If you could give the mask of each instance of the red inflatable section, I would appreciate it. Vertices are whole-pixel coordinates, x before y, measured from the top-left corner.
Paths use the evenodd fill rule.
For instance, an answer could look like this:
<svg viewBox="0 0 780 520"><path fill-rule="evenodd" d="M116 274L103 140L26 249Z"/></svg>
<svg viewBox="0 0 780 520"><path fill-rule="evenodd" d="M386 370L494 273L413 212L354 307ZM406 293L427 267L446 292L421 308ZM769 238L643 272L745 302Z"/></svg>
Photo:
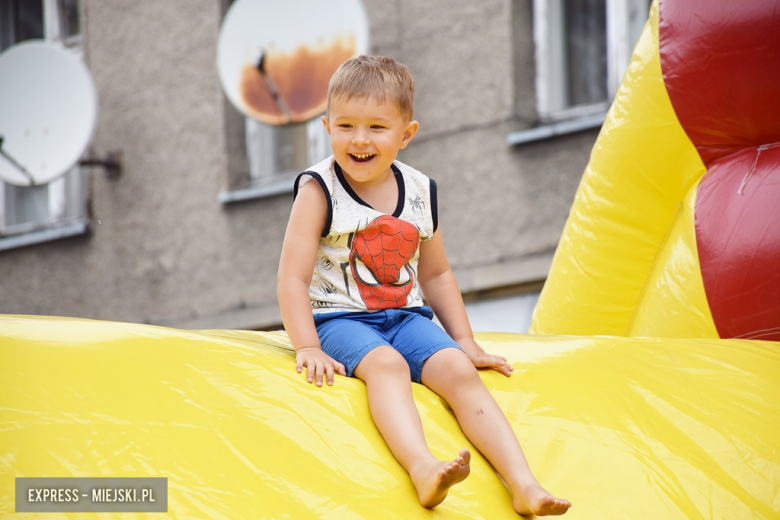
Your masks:
<svg viewBox="0 0 780 520"><path fill-rule="evenodd" d="M722 338L740 337L780 341L780 179L780 3L775 0L752 0L746 3L727 0L688 0L679 3L660 0L659 31L661 62L666 87L681 124L698 151L708 171L699 185L695 210L697 245L705 289L716 326Z"/></svg>
<svg viewBox="0 0 780 520"><path fill-rule="evenodd" d="M749 148L714 162L699 186L696 207L696 221L697 243L706 292L716 326L721 337L774 340L780 340L780 145L774 148L757 152L755 148Z"/></svg>
<svg viewBox="0 0 780 520"><path fill-rule="evenodd" d="M732 0L689 0L674 2L659 0L659 27L660 51L664 80L673 105L681 123L707 166L714 158L731 153L736 148L754 147L780 141L780 20L780 3L776 0L752 0L748 2L736 2Z"/></svg>

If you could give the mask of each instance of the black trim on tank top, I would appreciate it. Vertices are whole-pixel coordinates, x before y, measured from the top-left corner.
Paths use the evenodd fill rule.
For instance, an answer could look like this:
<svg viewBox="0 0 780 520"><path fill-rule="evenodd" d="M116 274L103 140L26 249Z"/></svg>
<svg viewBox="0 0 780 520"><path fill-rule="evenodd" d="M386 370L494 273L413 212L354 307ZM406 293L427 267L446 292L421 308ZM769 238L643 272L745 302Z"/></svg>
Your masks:
<svg viewBox="0 0 780 520"><path fill-rule="evenodd" d="M304 171L297 176L294 183L293 200L297 197L300 179L305 175L309 175L318 182L325 196L327 204L327 213L325 225L321 237L327 237L331 228L333 215L332 198L323 179L317 172L309 171Z"/></svg>
<svg viewBox="0 0 780 520"><path fill-rule="evenodd" d="M390 166L394 173L398 188L398 201L392 216L398 219L403 211L405 202L405 186L403 174L394 163ZM376 209L361 199L355 192L344 177L343 172L339 164L334 161L334 168L337 178L345 190L353 200L362 205L371 209Z"/></svg>
<svg viewBox="0 0 780 520"><path fill-rule="evenodd" d="M437 191L437 187L436 183L433 179L429 179L430 183L430 196L431 214L433 226L433 232L435 233L438 227L438 210Z"/></svg>

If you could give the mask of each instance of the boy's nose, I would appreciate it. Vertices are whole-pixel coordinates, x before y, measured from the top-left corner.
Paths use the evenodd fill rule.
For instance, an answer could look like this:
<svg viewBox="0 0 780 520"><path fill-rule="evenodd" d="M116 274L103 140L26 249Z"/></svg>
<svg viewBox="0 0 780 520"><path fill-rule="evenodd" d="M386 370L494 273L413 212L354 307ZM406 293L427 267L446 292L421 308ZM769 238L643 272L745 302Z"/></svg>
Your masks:
<svg viewBox="0 0 780 520"><path fill-rule="evenodd" d="M370 139L368 135L366 133L362 132L356 132L353 137L352 142L353 144L360 145L370 144Z"/></svg>

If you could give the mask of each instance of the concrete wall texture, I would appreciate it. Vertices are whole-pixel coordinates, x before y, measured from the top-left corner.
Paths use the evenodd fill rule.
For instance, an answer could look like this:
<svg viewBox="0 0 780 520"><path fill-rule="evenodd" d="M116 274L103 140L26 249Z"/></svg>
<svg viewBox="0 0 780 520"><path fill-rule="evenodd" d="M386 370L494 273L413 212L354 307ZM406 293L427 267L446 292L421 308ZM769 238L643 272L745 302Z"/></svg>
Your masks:
<svg viewBox="0 0 780 520"><path fill-rule="evenodd" d="M99 122L90 153L99 156L114 148L123 150L123 173L118 179L107 179L98 168L90 171L87 181L90 191L90 234L0 252L0 313L60 315L170 325L188 328L253 328L279 325L275 291L277 265L292 197L288 194L223 205L216 196L247 170L243 139L243 119L222 94L215 63L218 33L227 2L223 0L81 0L84 59L93 76L99 96ZM506 144L507 133L537 125L534 103L534 55L530 2L522 0L445 1L363 0L371 23L372 53L392 56L409 66L417 82L415 117L421 124L420 133L399 158L436 179L439 186L440 222L449 258L465 293L543 280L597 132L593 130L513 147Z"/></svg>

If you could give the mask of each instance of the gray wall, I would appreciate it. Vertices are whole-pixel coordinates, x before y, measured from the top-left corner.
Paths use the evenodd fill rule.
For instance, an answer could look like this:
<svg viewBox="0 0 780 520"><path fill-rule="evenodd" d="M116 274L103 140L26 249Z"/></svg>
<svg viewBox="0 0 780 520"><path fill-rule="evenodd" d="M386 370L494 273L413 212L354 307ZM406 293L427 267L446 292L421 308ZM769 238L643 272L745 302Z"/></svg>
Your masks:
<svg viewBox="0 0 780 520"><path fill-rule="evenodd" d="M82 14L85 60L95 80L99 98L99 123L91 151L96 156L117 148L123 150L124 170L119 179L107 179L98 168L90 172L91 231L88 235L0 252L0 313L63 315L198 328L247 328L275 326L279 321L275 292L277 262L291 202L291 194L226 205L220 204L216 197L246 171L242 118L221 93L215 63L217 37L226 2L222 0L83 0ZM373 53L393 56L411 68L417 84L415 117L422 123L420 133L400 158L437 180L439 186L440 220L448 255L464 292L489 295L491 290L509 287L525 288L544 278L597 132L593 130L511 148L504 142L508 133L535 125L532 34L530 2L518 0L446 1L364 0L371 23Z"/></svg>

